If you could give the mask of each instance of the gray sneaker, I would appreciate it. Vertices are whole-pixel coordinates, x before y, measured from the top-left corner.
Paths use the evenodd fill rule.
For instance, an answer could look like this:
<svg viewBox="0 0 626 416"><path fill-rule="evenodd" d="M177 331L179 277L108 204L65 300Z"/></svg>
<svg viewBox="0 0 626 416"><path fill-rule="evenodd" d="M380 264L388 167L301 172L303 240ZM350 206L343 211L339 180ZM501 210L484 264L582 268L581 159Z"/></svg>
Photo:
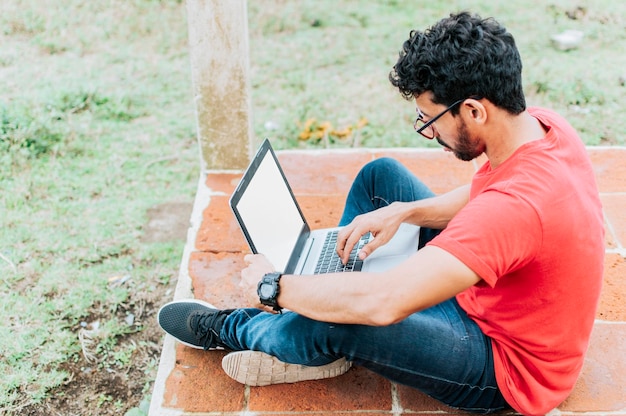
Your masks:
<svg viewBox="0 0 626 416"><path fill-rule="evenodd" d="M234 310L219 310L215 308L210 304L196 299L186 299L188 300L173 301L161 307L158 313L158 322L163 330L174 337L183 344L193 348L208 350L223 349L226 347L219 338L219 334L225 318Z"/></svg>
<svg viewBox="0 0 626 416"><path fill-rule="evenodd" d="M351 367L352 363L342 358L324 366L308 366L285 363L270 355L257 351L246 350L227 354L222 361L222 366L227 375L240 383L252 386L265 386L275 384L292 383L309 380L317 380L339 376L347 372Z"/></svg>

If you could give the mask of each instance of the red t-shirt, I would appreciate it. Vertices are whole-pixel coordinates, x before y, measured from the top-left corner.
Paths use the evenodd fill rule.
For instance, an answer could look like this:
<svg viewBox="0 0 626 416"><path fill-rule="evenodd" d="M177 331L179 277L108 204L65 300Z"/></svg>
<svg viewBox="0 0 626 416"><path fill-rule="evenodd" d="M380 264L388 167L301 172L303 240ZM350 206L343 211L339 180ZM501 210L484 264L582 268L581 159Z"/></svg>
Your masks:
<svg viewBox="0 0 626 416"><path fill-rule="evenodd" d="M442 233L430 243L451 253L483 278L478 284L457 295L458 303L492 340L496 376L499 388L507 401L514 409L524 414L544 414L560 404L572 390L582 367L598 303L603 273L604 245L603 216L593 170L584 146L573 128L563 118L546 109L530 108L529 112L549 130L545 138L524 144L508 159L494 170L487 161L473 177L469 202L453 219Z"/></svg>

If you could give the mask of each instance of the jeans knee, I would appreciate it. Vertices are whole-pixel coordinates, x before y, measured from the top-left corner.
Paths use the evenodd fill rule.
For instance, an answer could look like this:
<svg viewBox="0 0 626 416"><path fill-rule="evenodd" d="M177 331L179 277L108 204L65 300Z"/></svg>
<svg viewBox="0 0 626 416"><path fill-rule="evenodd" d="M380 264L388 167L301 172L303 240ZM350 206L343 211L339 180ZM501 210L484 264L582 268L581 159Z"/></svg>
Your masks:
<svg viewBox="0 0 626 416"><path fill-rule="evenodd" d="M406 168L398 161L389 157L382 157L369 162L365 165L364 165L358 175L363 178L368 178L365 180L372 181L374 178L382 176L395 175L401 171L406 171Z"/></svg>
<svg viewBox="0 0 626 416"><path fill-rule="evenodd" d="M386 171L399 169L404 169L403 165L397 160L390 157L381 157L367 163L363 168L363 170L372 171L376 171L381 170Z"/></svg>

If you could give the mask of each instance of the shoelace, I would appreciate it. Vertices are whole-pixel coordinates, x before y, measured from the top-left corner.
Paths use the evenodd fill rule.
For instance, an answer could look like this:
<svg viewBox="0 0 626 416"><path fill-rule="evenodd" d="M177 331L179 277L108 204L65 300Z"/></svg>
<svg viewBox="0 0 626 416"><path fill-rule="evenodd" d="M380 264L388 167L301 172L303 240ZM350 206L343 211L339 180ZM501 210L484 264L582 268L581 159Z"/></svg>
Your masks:
<svg viewBox="0 0 626 416"><path fill-rule="evenodd" d="M212 313L199 312L194 313L190 318L190 326L194 331L194 335L199 341L205 350L218 346L221 346L219 335L215 329L216 324L222 314L217 311Z"/></svg>

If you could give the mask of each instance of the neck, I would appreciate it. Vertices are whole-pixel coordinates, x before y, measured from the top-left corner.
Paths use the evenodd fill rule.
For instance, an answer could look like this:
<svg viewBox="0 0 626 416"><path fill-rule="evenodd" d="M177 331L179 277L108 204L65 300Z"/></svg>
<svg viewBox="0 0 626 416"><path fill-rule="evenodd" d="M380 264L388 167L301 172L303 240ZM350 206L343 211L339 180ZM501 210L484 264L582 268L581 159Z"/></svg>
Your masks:
<svg viewBox="0 0 626 416"><path fill-rule="evenodd" d="M486 144L485 153L489 160L492 168L496 168L507 159L521 146L529 142L542 139L545 135L546 131L540 122L526 111L514 116L507 113L502 113L497 116L500 120L495 120L490 129L489 138L485 140Z"/></svg>

